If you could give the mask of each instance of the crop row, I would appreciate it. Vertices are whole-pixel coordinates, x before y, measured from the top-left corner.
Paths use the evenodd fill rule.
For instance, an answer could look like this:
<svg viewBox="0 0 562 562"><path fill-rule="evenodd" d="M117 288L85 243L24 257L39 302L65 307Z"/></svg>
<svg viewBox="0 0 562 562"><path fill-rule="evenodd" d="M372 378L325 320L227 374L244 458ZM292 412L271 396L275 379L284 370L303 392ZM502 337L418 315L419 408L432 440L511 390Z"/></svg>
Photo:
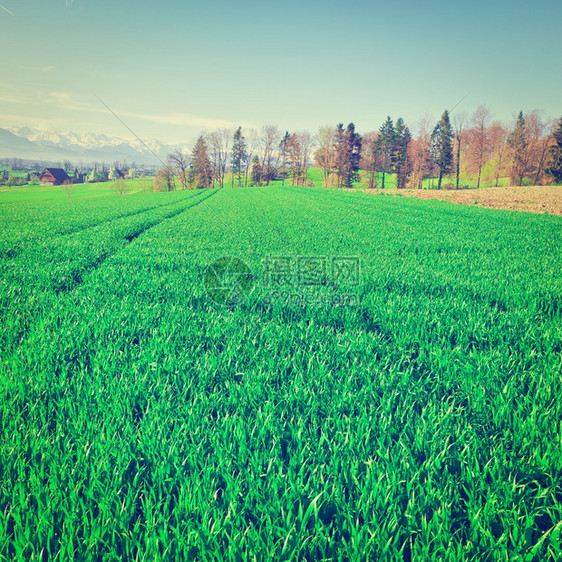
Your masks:
<svg viewBox="0 0 562 562"><path fill-rule="evenodd" d="M0 309L7 318L3 333L3 345L9 345L9 338L19 336L52 301L58 293L70 291L83 281L84 276L100 266L107 258L125 247L144 231L187 210L203 201L216 192L197 192L197 193L166 204L160 204L146 210L109 218L94 227L90 223L91 217L85 213L81 216L85 221L73 232L63 235L59 233L39 239L19 241L21 251L3 262L3 274L0 280ZM56 217L52 217L49 224L54 229L62 229Z"/></svg>
<svg viewBox="0 0 562 562"><path fill-rule="evenodd" d="M155 198L153 194L144 193L131 196L117 198L113 196L100 198L93 204L91 200L85 199L75 201L21 202L0 204L0 222L3 226L0 236L0 259L10 259L32 247L39 245L46 239L55 238L63 234L72 234L81 230L98 227L104 223L174 205L191 198L201 196L204 192L172 192L164 198Z"/></svg>

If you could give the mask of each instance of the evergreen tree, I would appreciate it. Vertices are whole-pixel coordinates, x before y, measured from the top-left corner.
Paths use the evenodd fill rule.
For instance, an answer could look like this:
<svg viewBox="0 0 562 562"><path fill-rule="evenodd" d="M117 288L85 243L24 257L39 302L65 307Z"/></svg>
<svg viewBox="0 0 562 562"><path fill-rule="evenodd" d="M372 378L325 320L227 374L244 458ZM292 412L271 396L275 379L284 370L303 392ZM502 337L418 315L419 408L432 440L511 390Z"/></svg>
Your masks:
<svg viewBox="0 0 562 562"><path fill-rule="evenodd" d="M562 182L562 119L561 117L554 135L554 142L550 149L550 162L547 172L552 175L556 183Z"/></svg>
<svg viewBox="0 0 562 562"><path fill-rule="evenodd" d="M212 186L213 180L211 164L208 155L208 148L203 136L200 136L195 145L191 157L192 167L189 173L189 183L198 189L207 188Z"/></svg>
<svg viewBox="0 0 562 562"><path fill-rule="evenodd" d="M359 169L361 154L361 138L359 134L355 132L355 125L351 123L344 129L341 123L337 125L335 133L335 158L334 167L336 171L338 179L338 187L352 187L354 181L359 178Z"/></svg>
<svg viewBox="0 0 562 562"><path fill-rule="evenodd" d="M286 167L288 163L290 148L291 136L287 130L279 144L280 164L280 173L282 180L282 185L284 185L285 178L287 174L286 171ZM294 177L293 180L294 183Z"/></svg>
<svg viewBox="0 0 562 562"><path fill-rule="evenodd" d="M347 158L345 136L345 131L342 123L339 123L336 127L334 134L334 167L337 177L337 186L341 188L344 184L345 173L347 162Z"/></svg>
<svg viewBox="0 0 562 562"><path fill-rule="evenodd" d="M381 188L385 189L385 178L386 174L392 173L393 165L393 155L395 151L396 139L396 133L393 122L389 115L386 121L381 126L379 130L380 134L376 142L377 159L382 178Z"/></svg>
<svg viewBox="0 0 562 562"><path fill-rule="evenodd" d="M449 112L446 109L440 120L435 127L431 135L434 157L439 170L438 189L441 189L441 185L443 176L450 172L452 168L454 159L453 152L453 143L454 135L450 120Z"/></svg>
<svg viewBox="0 0 562 562"><path fill-rule="evenodd" d="M252 185L257 185L261 186L263 170L259 157L255 155L252 161L251 168L250 172Z"/></svg>
<svg viewBox="0 0 562 562"><path fill-rule="evenodd" d="M400 189L405 188L408 175L407 163L408 147L411 140L411 133L401 117L396 122L394 130L394 140L395 138L393 154L393 169L397 176L397 188Z"/></svg>
<svg viewBox="0 0 562 562"><path fill-rule="evenodd" d="M110 170L108 177L109 180L114 181L118 180L119 179L119 175L115 167L112 167Z"/></svg>
<svg viewBox="0 0 562 562"><path fill-rule="evenodd" d="M513 183L522 186L525 177L528 171L528 152L529 142L526 121L523 113L521 110L517 118L515 127L508 139L508 145L512 152L513 159L512 163L511 178Z"/></svg>
<svg viewBox="0 0 562 562"><path fill-rule="evenodd" d="M231 155L232 167L232 171L238 178L238 187L241 187L241 179L242 173L245 169L245 165L248 157L245 139L242 133L241 127L238 127L234 134L232 151Z"/></svg>
<svg viewBox="0 0 562 562"><path fill-rule="evenodd" d="M349 161L349 165L345 181L345 186L350 188L353 186L353 182L359 180L359 171L361 158L362 140L360 135L356 132L354 123L349 123L346 130L346 138L348 149Z"/></svg>
<svg viewBox="0 0 562 562"><path fill-rule="evenodd" d="M87 181L92 183L93 182L99 182L103 180L103 175L96 169L98 168L93 168L88 176Z"/></svg>

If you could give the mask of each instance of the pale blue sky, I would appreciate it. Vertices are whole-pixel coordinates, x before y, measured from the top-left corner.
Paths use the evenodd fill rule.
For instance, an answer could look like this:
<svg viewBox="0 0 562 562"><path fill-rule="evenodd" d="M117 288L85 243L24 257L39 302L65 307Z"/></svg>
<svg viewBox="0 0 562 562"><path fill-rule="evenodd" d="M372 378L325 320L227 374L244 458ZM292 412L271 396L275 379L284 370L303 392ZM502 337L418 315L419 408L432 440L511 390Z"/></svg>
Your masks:
<svg viewBox="0 0 562 562"><path fill-rule="evenodd" d="M142 138L156 138L169 143L192 141L202 130L239 125L260 127L270 123L289 130L315 130L322 125L354 121L361 132L378 128L386 116L402 116L413 129L423 116L435 118L466 95L461 108L470 113L481 103L487 103L494 118L508 120L518 111L540 110L547 119L562 116L562 2L558 0L497 0L401 2L310 0L277 2L244 0L170 1L166 2L99 0L0 0L0 127L29 126L54 130L129 136L128 131L94 98L97 94Z"/></svg>

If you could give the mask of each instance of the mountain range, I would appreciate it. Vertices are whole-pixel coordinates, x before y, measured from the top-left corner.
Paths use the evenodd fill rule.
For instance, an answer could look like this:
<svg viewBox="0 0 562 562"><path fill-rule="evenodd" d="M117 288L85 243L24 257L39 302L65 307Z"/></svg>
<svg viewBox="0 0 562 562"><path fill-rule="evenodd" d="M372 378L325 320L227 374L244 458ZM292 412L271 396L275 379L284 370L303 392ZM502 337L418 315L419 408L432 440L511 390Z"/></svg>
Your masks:
<svg viewBox="0 0 562 562"><path fill-rule="evenodd" d="M138 165L158 165L177 146L167 145L156 140L144 141L150 150L145 147L141 141L136 140L132 141L121 138L92 134L79 135L71 132L47 132L25 127L9 129L0 128L0 159L7 158L13 158L59 162L63 160L69 160L75 165L81 162L85 164L94 162L110 164L117 161L123 163L130 163L134 162Z"/></svg>

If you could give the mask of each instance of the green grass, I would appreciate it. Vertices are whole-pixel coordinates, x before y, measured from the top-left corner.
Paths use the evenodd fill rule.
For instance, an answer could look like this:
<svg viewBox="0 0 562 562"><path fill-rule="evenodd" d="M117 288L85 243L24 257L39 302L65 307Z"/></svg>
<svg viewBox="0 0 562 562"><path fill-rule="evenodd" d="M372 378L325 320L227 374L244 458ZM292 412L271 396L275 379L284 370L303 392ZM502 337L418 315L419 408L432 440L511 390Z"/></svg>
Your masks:
<svg viewBox="0 0 562 562"><path fill-rule="evenodd" d="M14 187L0 186L0 202L24 202L60 201L67 200L67 194L62 186L41 186L37 184L18 187ZM68 200L73 201L96 198L109 195L115 196L114 186L116 182L108 181L108 182L76 184ZM126 195L153 190L153 178L141 178L132 180L124 180L128 190Z"/></svg>
<svg viewBox="0 0 562 562"><path fill-rule="evenodd" d="M58 199L67 198L60 187L41 186L37 183L31 183L26 186L20 187L14 187L0 186L0 194L7 192L12 193L11 200L24 200ZM75 192L72 194L72 198L77 198L95 196L112 193L114 182L109 181L92 184L77 184ZM152 191L154 178L150 177L131 180L125 180L130 192L145 191ZM314 187L323 187L324 183L321 168L308 168L307 179L312 182ZM233 180L231 173L226 173L224 180L224 188L238 188L238 180L236 176ZM385 189L396 189L396 174L386 174L385 181ZM476 180L462 176L460 183L460 188L476 188ZM285 180L273 180L268 187L274 187L291 186L291 181L290 177ZM361 172L361 180L354 182L354 188L364 188L368 185L366 172ZM438 179L424 179L422 184L424 189L436 189ZM455 177L449 176L443 179L443 186L454 186L456 182ZM495 180L481 180L481 187L495 187ZM500 178L499 187L510 186L509 178ZM25 177L27 172L14 172L19 177ZM381 174L379 174L377 188L381 187ZM241 181L244 183L244 176Z"/></svg>
<svg viewBox="0 0 562 562"><path fill-rule="evenodd" d="M22 177L26 177L28 172L24 171L14 171L10 168L6 167L0 167L0 173L2 173L6 170L8 171L11 176Z"/></svg>
<svg viewBox="0 0 562 562"><path fill-rule="evenodd" d="M309 168L307 174L308 180L312 182L315 187L323 187L324 183L321 168ZM461 177L459 186L464 189L467 188L476 188L477 180L467 177ZM385 189L396 189L396 174L386 174L385 179ZM368 187L367 173L362 171L360 180L353 183L355 188L364 188ZM442 182L442 188L450 188L456 186L456 178L453 176L446 176ZM437 178L432 179L424 179L422 185L424 189L437 189ZM229 188L233 186L231 173L225 176L224 187ZM482 180L480 186L482 187L495 187L495 180ZM510 185L510 178L500 178L499 187L504 187ZM281 180L273 180L268 187L281 187L283 183ZM376 189L382 188L382 175L378 173L378 181ZM285 179L285 186L291 186L291 178ZM238 188L237 178L234 179L234 187Z"/></svg>
<svg viewBox="0 0 562 562"><path fill-rule="evenodd" d="M561 385L562 381L562 218L325 189L275 188L118 195L96 194L22 201L0 192L0 305L2 324L0 351L0 559L156 560L560 560L562 517ZM318 287L288 286L293 293L314 292L323 302L301 306L273 299L262 261L270 256L361 257L362 283L350 287L328 276ZM210 302L203 284L206 267L222 256L238 256L255 272L255 291L230 309ZM329 305L342 293L350 291L358 298L350 307Z"/></svg>

